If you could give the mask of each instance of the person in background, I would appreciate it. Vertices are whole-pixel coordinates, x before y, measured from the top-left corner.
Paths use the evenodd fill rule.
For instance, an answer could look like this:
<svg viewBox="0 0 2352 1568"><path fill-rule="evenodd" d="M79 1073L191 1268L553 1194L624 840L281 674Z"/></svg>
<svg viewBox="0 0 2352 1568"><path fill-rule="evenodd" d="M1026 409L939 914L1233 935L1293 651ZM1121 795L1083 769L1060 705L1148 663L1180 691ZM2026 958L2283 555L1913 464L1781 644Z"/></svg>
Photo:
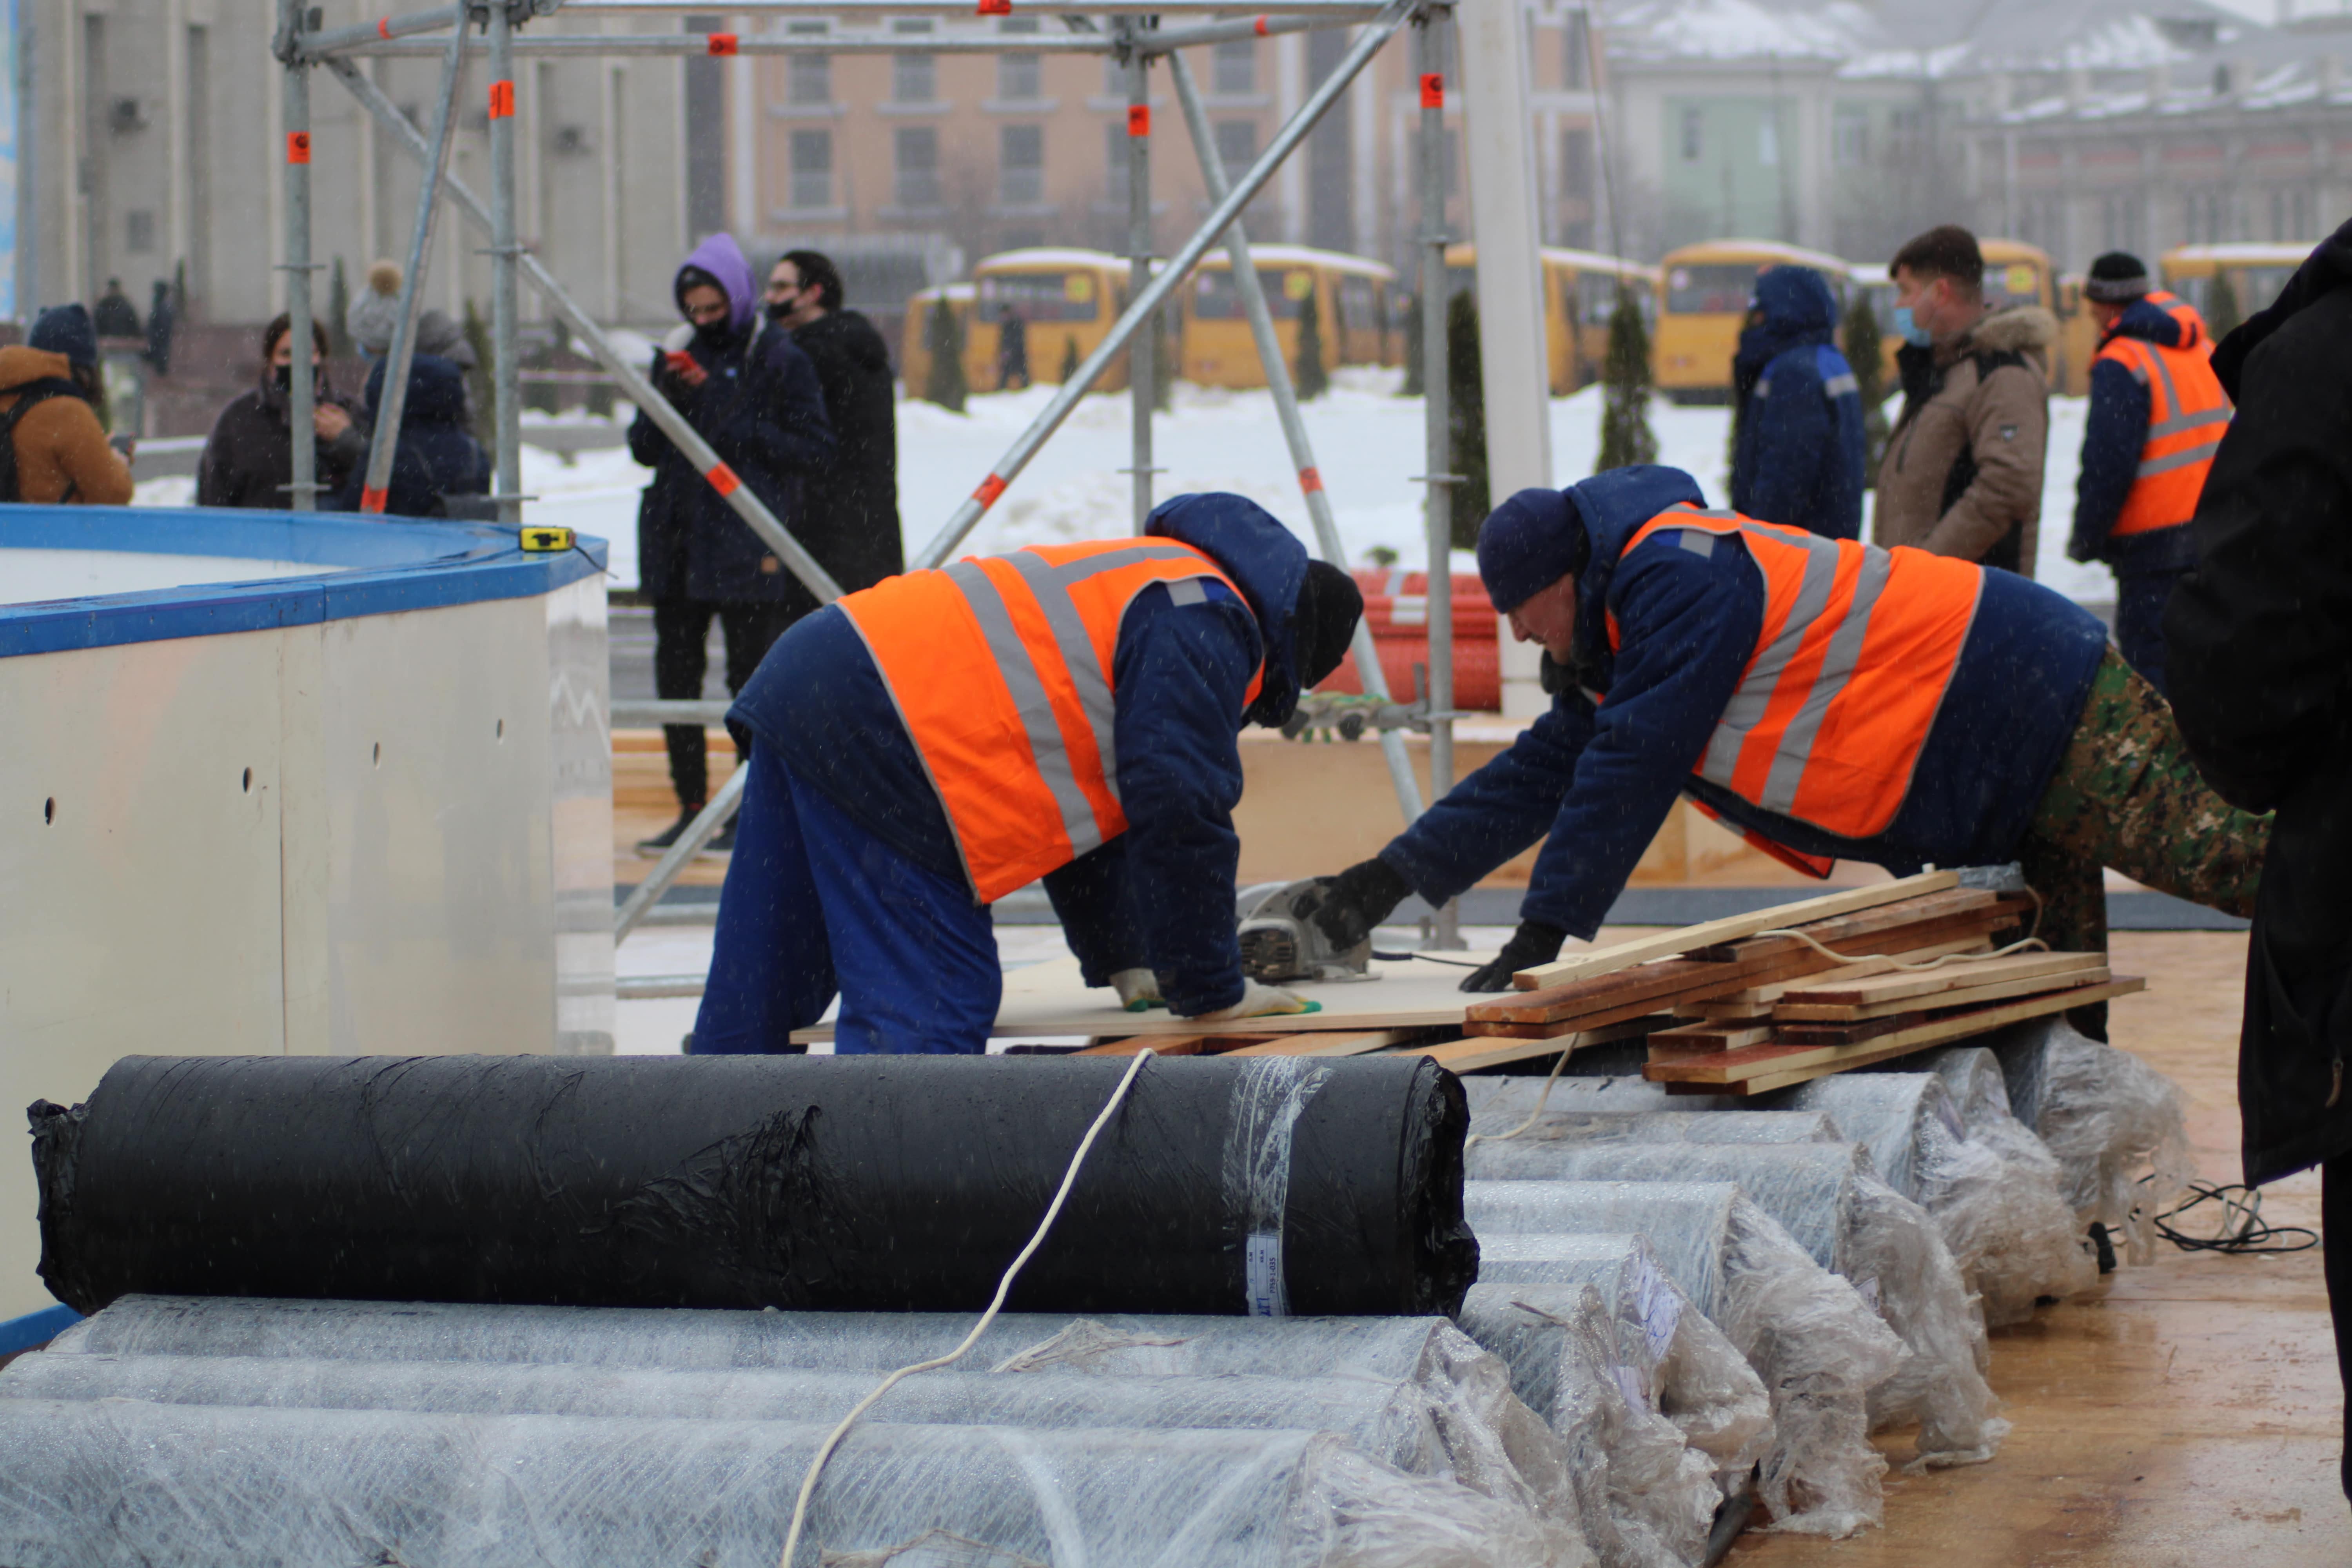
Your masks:
<svg viewBox="0 0 2352 1568"><path fill-rule="evenodd" d="M144 356L157 376L169 375L176 314L172 306L172 286L162 279L152 283L152 297L147 322L147 349Z"/></svg>
<svg viewBox="0 0 2352 1568"><path fill-rule="evenodd" d="M803 526L804 478L826 472L835 460L835 443L815 371L785 328L762 320L753 271L733 238L721 233L703 241L677 271L673 294L685 321L656 352L651 379L734 474L792 531ZM656 691L664 700L700 700L707 662L706 638L714 615L724 628L728 689L739 693L782 630L814 604L807 590L650 417L641 411L628 430L629 449L655 475L642 499L639 518L640 579L654 606ZM681 812L675 825L636 846L642 855L669 849L709 798L705 728L698 723L666 726L670 774ZM734 843L731 821L708 847L727 853Z"/></svg>
<svg viewBox="0 0 2352 1568"><path fill-rule="evenodd" d="M2342 1383L2352 1391L2352 1084L2346 1083L2352 1049L2352 224L2346 224L2313 253L2273 303L2221 341L2210 361L2221 387L2239 409L2212 461L2194 518L2195 563L2178 583L2164 616L2175 716L2206 781L2235 806L2273 815L2252 919L2237 1081L2245 1184L2260 1184L2319 1165L2325 1268ZM2341 1483L2352 1497L2352 1405Z"/></svg>
<svg viewBox="0 0 2352 1568"><path fill-rule="evenodd" d="M1025 323L1011 305L1001 306L998 313L999 339L997 358L999 391L1024 390L1032 384L1028 361Z"/></svg>
<svg viewBox="0 0 2352 1568"><path fill-rule="evenodd" d="M2184 305L2173 312L2150 300L2147 270L2133 255L2113 251L2093 261L2083 295L2104 336L2093 367L2069 557L2076 562L2105 561L2116 578L2116 638L2124 658L2161 693L2168 690L2161 618L2176 581L2195 563L2194 534L2189 523L2231 415L2229 401L2213 372L2201 321Z"/></svg>
<svg viewBox="0 0 2352 1568"><path fill-rule="evenodd" d="M1839 311L1822 276L1808 268L1783 265L1760 275L1733 365L1737 418L1730 487L1732 509L1760 521L1788 524L1830 538L1853 539L1859 535L1866 441L1859 391L1853 371L1833 343Z"/></svg>
<svg viewBox="0 0 2352 1568"><path fill-rule="evenodd" d="M293 353L289 316L280 313L263 331L257 384L224 406L205 444L197 472L196 505L285 510L292 506L289 387ZM326 375L327 336L323 325L312 321L313 409L311 424L317 477L322 499L341 486L366 441Z"/></svg>
<svg viewBox="0 0 2352 1568"><path fill-rule="evenodd" d="M144 338L144 329L136 308L124 293L120 279L110 279L105 291L93 310L93 322L97 335L103 339Z"/></svg>
<svg viewBox="0 0 2352 1568"><path fill-rule="evenodd" d="M769 319L787 329L815 371L838 449L833 468L805 480L799 539L846 594L903 571L903 548L896 495L895 384L886 341L861 313L844 308L841 275L829 258L813 250L787 252L771 269L765 297Z"/></svg>
<svg viewBox="0 0 2352 1568"><path fill-rule="evenodd" d="M449 359L418 353L412 361L383 510L387 516L446 517L446 497L488 494L490 478L490 460L471 431L463 368ZM370 373L362 409L369 438L343 445L337 455L349 460L347 474L330 504L333 510L355 511L362 509L368 465L373 441L382 438L379 413L389 361L379 361Z"/></svg>
<svg viewBox="0 0 2352 1568"><path fill-rule="evenodd" d="M110 444L97 411L103 396L99 370L98 335L88 310L78 302L42 310L24 344L0 348L0 501L103 505L128 505L132 493L127 439L120 450Z"/></svg>
<svg viewBox="0 0 2352 1568"><path fill-rule="evenodd" d="M1898 289L1894 325L1906 342L1896 359L1905 401L1878 473L1873 538L1882 547L1909 545L2032 576L2034 567L2048 422L2046 362L2058 328L2050 311L2028 305L1989 314L1982 294L1983 259L1974 237L1965 228L1945 225L1907 242L1890 265Z"/></svg>
<svg viewBox="0 0 2352 1568"><path fill-rule="evenodd" d="M372 363L386 354L399 317L399 298L404 278L399 265L388 259L380 259L370 265L365 289L348 307L344 327L363 358Z"/></svg>

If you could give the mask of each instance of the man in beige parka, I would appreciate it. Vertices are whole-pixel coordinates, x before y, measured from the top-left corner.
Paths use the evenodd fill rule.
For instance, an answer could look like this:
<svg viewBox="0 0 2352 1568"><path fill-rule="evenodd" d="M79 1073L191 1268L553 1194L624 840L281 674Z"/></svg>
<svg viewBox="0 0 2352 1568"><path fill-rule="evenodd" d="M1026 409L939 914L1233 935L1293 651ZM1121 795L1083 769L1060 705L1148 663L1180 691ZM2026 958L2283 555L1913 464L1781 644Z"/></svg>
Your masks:
<svg viewBox="0 0 2352 1568"><path fill-rule="evenodd" d="M2032 575L2048 427L2046 366L2058 325L2049 310L2028 305L1988 313L1982 291L1984 264L1975 238L1967 229L1945 225L1907 242L1889 267L1898 288L1895 329L1906 341L1896 358L1906 402L1878 472L1873 539L1883 547L1907 545Z"/></svg>

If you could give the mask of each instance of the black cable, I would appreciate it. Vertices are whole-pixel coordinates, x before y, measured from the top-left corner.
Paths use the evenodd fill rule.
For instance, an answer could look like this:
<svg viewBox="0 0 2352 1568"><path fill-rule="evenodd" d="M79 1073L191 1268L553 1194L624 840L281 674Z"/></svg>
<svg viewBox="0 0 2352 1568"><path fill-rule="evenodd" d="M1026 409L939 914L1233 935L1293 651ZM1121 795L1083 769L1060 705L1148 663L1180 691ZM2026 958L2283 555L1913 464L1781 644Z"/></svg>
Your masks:
<svg viewBox="0 0 2352 1568"><path fill-rule="evenodd" d="M2170 1209L2154 1215L2153 1223L2158 1235L2184 1251L2240 1255L2291 1254L2316 1247L2321 1237L2315 1231L2299 1226L2273 1226L2261 1220L2262 1194L2258 1190L2238 1184L2217 1185L2198 1182L2188 1183L2189 1196ZM2219 1203L2224 1210L2223 1231L2210 1237L2187 1235L2167 1223L2208 1202ZM2300 1241L2276 1246L2289 1237L2301 1237Z"/></svg>
<svg viewBox="0 0 2352 1568"><path fill-rule="evenodd" d="M1485 967L1485 963L1479 961L1457 960L1440 958L1427 952L1390 952L1374 951L1369 955L1374 960L1389 963L1423 961L1452 966L1476 969Z"/></svg>

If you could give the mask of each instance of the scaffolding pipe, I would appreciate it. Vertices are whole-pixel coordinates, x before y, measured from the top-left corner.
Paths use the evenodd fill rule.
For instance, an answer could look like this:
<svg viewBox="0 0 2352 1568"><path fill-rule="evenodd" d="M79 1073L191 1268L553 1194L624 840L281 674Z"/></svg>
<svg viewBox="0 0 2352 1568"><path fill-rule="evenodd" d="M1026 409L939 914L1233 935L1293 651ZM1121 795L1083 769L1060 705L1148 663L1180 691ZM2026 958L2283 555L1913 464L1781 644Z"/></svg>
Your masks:
<svg viewBox="0 0 2352 1568"><path fill-rule="evenodd" d="M1323 559L1344 566L1345 552L1298 405L1293 383L1251 254L1243 221L1237 220L1225 230L1224 238L1235 289L1250 328ZM1207 114L1187 62L1181 54L1169 56L1170 77L1212 202L1222 202L1229 190ZM1402 818L1408 826L1420 816L1423 805L1402 734L1386 730L1379 737ZM1366 695L1386 701L1391 695L1370 629L1360 616L1350 641L1360 683Z"/></svg>
<svg viewBox="0 0 2352 1568"><path fill-rule="evenodd" d="M1461 481L1452 471L1445 261L1444 87L1435 27L1437 13L1425 11L1414 19L1414 49L1421 108L1419 136L1421 240L1420 273L1423 374L1425 409L1425 521L1428 555L1426 605L1428 642L1427 696L1430 710L1430 788L1433 800L1443 800L1453 787L1454 646L1452 619L1451 542L1452 487ZM1449 900L1436 910L1427 947L1444 950L1460 949L1458 900Z"/></svg>
<svg viewBox="0 0 2352 1568"><path fill-rule="evenodd" d="M652 907L665 895L688 863L735 813L751 770L739 766L725 780L643 881L635 888L615 914L614 938L616 945L626 938Z"/></svg>
<svg viewBox="0 0 2352 1568"><path fill-rule="evenodd" d="M716 488L734 510L822 604L841 596L838 585L750 489L742 484L696 430L635 366L614 350L600 326L568 293L537 257L525 252L517 257L518 270L547 301L615 383L622 396L646 414ZM428 155L423 138L380 89L347 58L336 58L324 62L399 146L422 163ZM441 182L452 200L482 228L492 226L488 210L462 181L445 173Z"/></svg>
<svg viewBox="0 0 2352 1568"><path fill-rule="evenodd" d="M721 8L728 15L804 14L823 16L867 15L931 16L962 19L975 15L970 0L731 0ZM579 0L562 6L566 16L709 14L713 7L705 0ZM1378 15L1380 8L1358 0L1268 0L1252 9L1268 15ZM1027 15L1120 15L1132 13L1136 0L1022 0L1018 9ZM1230 0L1152 0L1151 15L1239 10ZM1026 41L1003 47L1027 52Z"/></svg>
<svg viewBox="0 0 2352 1568"><path fill-rule="evenodd" d="M805 52L830 55L901 54L908 47L904 37L680 33L628 35L562 34L517 37L513 47L518 57L645 56L648 57L764 56ZM1360 6L1351 11L1290 17L1255 16L1152 32L1135 47L1146 57L1160 58L1182 47L1333 28L1378 16L1377 6ZM1017 39L929 37L921 51L928 54L996 54L1013 50L1022 53L1111 55L1120 48L1117 40L1099 35L1035 37L1023 34ZM340 53L357 58L439 58L441 41L395 35L381 40L372 29L343 29L300 38L301 53L314 58ZM486 50L487 40L469 39L468 50Z"/></svg>
<svg viewBox="0 0 2352 1568"><path fill-rule="evenodd" d="M1414 15L1412 0L1394 0L1380 19L1366 28L1339 64L1286 124L1237 184L1118 319L1095 350L910 565L918 569L940 567L1051 436L1132 336L1189 274L1218 236L1230 226L1380 48Z"/></svg>
<svg viewBox="0 0 2352 1568"><path fill-rule="evenodd" d="M513 17L508 0L492 0L489 20L490 71L488 114L492 211L492 289L490 327L494 356L493 374L496 479L494 491L499 522L519 527L521 521L519 331L519 304L516 266L518 253L515 131L517 108L513 47Z"/></svg>
<svg viewBox="0 0 2352 1568"><path fill-rule="evenodd" d="M1128 89L1127 132L1129 219L1129 298L1139 298L1150 282L1152 242L1150 142L1150 127L1149 58L1134 47L1144 31L1144 17L1124 18L1119 26ZM1129 351L1132 532L1143 536L1153 506L1153 419L1157 377L1157 311L1135 335Z"/></svg>
<svg viewBox="0 0 2352 1568"><path fill-rule="evenodd" d="M451 147L456 101L464 73L465 31L462 23L449 35L441 82L408 252L398 320L382 370L383 381L375 413L361 504L362 512L381 514L385 511L417 333L417 320L437 216L440 184L446 172Z"/></svg>
<svg viewBox="0 0 2352 1568"><path fill-rule="evenodd" d="M291 37L297 56L311 59L364 43L398 38L411 35L434 32L463 22L466 7L458 5L398 17L387 17L373 23L338 27L317 32L295 32ZM294 16L300 17L299 5L293 7Z"/></svg>
<svg viewBox="0 0 2352 1568"><path fill-rule="evenodd" d="M315 372L310 359L313 343L310 237L310 121L309 65L290 47L301 19L300 0L280 0L279 44L286 68L282 89L282 115L285 136L283 265L289 354L289 414L290 460L289 504L296 511L316 510L318 491L314 432Z"/></svg>

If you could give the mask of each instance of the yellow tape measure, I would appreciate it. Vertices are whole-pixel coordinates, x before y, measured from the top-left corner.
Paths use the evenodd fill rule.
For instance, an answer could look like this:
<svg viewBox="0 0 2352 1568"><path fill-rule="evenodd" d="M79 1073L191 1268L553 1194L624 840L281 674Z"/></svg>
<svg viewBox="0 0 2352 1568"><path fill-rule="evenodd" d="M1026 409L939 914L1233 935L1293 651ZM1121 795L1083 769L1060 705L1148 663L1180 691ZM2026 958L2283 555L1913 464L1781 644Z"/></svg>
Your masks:
<svg viewBox="0 0 2352 1568"><path fill-rule="evenodd" d="M520 531L520 548L527 552L567 552L576 547L576 531L571 528L558 527L527 526Z"/></svg>

